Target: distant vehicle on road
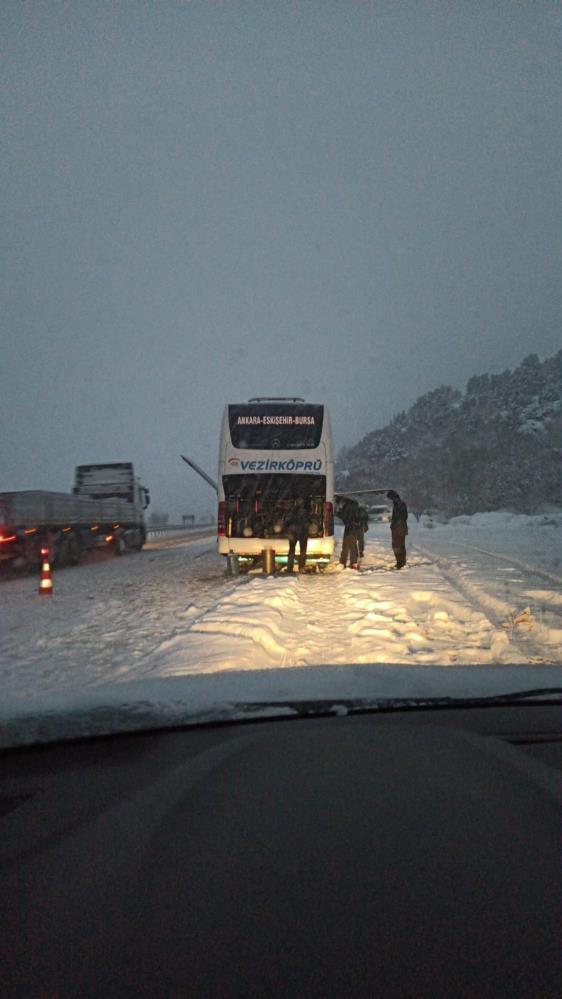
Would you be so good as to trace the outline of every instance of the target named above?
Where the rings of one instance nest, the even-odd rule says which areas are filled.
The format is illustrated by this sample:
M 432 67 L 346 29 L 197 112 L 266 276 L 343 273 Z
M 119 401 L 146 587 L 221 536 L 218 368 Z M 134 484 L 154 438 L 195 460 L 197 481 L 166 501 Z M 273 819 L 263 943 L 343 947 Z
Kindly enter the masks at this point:
M 322 404 L 308 403 L 299 398 L 253 398 L 247 403 L 226 405 L 223 418 L 219 451 L 218 484 L 218 552 L 225 555 L 232 551 L 242 560 L 253 561 L 267 548 L 274 549 L 276 563 L 286 562 L 289 545 L 284 520 L 298 497 L 304 499 L 309 513 L 307 563 L 321 567 L 328 562 L 334 551 L 334 494 L 331 428 L 327 408 Z
M 96 548 L 110 548 L 117 554 L 121 554 L 127 549 L 141 550 L 146 539 L 144 512 L 150 502 L 148 490 L 140 484 L 134 473 L 133 465 L 128 462 L 81 465 L 75 469 L 75 483 L 72 494 L 44 491 L 0 492 L 0 565 L 6 564 L 15 569 L 31 569 L 40 564 L 42 549 L 48 548 L 52 564 L 76 564 L 86 551 Z
M 391 514 L 391 509 L 387 504 L 382 505 L 372 505 L 367 508 L 370 521 L 387 522 L 390 520 Z

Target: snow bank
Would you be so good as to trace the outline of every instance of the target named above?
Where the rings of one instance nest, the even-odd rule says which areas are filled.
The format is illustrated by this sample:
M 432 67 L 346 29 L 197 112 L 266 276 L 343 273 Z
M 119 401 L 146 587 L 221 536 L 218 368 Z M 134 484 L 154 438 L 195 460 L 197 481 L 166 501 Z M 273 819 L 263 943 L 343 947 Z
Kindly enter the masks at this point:
M 447 526 L 454 527 L 468 527 L 493 531 L 509 529 L 509 530 L 525 532 L 538 528 L 551 527 L 558 528 L 562 527 L 562 513 L 558 512 L 535 514 L 531 515 L 521 514 L 500 510 L 453 517 L 447 522 Z M 440 523 L 436 520 L 435 527 Z

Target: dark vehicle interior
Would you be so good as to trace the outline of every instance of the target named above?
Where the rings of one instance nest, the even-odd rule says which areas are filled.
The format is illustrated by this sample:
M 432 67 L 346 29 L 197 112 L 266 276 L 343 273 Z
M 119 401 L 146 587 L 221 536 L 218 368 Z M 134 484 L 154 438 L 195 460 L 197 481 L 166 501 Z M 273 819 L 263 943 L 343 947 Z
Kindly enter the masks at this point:
M 326 477 L 318 475 L 254 474 L 223 476 L 226 510 L 226 535 L 230 537 L 286 538 L 286 519 L 298 497 L 302 499 L 309 514 L 309 537 L 320 537 L 324 534 L 325 519 Z
M 261 450 L 282 449 L 315 449 L 320 445 L 324 418 L 323 405 L 307 404 L 301 401 L 277 402 L 273 401 L 268 403 L 234 404 L 229 405 L 229 427 L 232 444 L 236 448 Z
M 388 711 L 381 713 L 226 724 L 104 738 L 5 752 L 1 759 L 1 853 L 4 914 L 2 938 L 2 996 L 470 996 L 557 996 L 562 982 L 561 915 L 562 746 L 559 704 L 522 704 L 508 706 Z

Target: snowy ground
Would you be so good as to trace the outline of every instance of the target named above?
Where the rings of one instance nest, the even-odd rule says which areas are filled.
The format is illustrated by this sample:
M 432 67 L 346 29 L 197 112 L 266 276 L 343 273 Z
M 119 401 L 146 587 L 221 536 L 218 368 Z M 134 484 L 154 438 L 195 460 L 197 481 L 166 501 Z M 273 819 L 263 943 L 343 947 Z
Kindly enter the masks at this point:
M 361 574 L 334 566 L 324 575 L 268 578 L 258 574 L 227 581 L 212 537 L 175 541 L 169 539 L 152 541 L 141 554 L 56 572 L 52 599 L 37 596 L 37 581 L 30 577 L 0 582 L 0 694 L 28 697 L 47 692 L 88 688 L 107 684 L 223 671 L 377 663 L 403 665 L 520 664 L 562 663 L 562 523 L 497 514 L 457 520 L 446 526 L 410 525 L 408 566 L 400 572 L 394 571 L 387 524 L 371 525 Z

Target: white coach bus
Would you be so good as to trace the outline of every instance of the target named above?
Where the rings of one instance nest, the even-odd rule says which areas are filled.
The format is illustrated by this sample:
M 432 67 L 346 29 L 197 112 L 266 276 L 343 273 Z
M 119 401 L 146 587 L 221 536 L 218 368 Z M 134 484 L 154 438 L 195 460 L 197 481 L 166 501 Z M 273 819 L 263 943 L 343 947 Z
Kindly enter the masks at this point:
M 275 549 L 276 563 L 286 562 L 289 545 L 285 530 L 285 519 L 297 497 L 302 497 L 309 512 L 307 562 L 321 567 L 328 562 L 334 551 L 334 493 L 332 443 L 329 417 L 325 405 L 308 403 L 298 398 L 253 398 L 247 403 L 227 405 L 224 412 L 220 442 L 218 480 L 218 553 L 226 555 L 232 551 L 243 561 L 256 559 L 267 548 Z

